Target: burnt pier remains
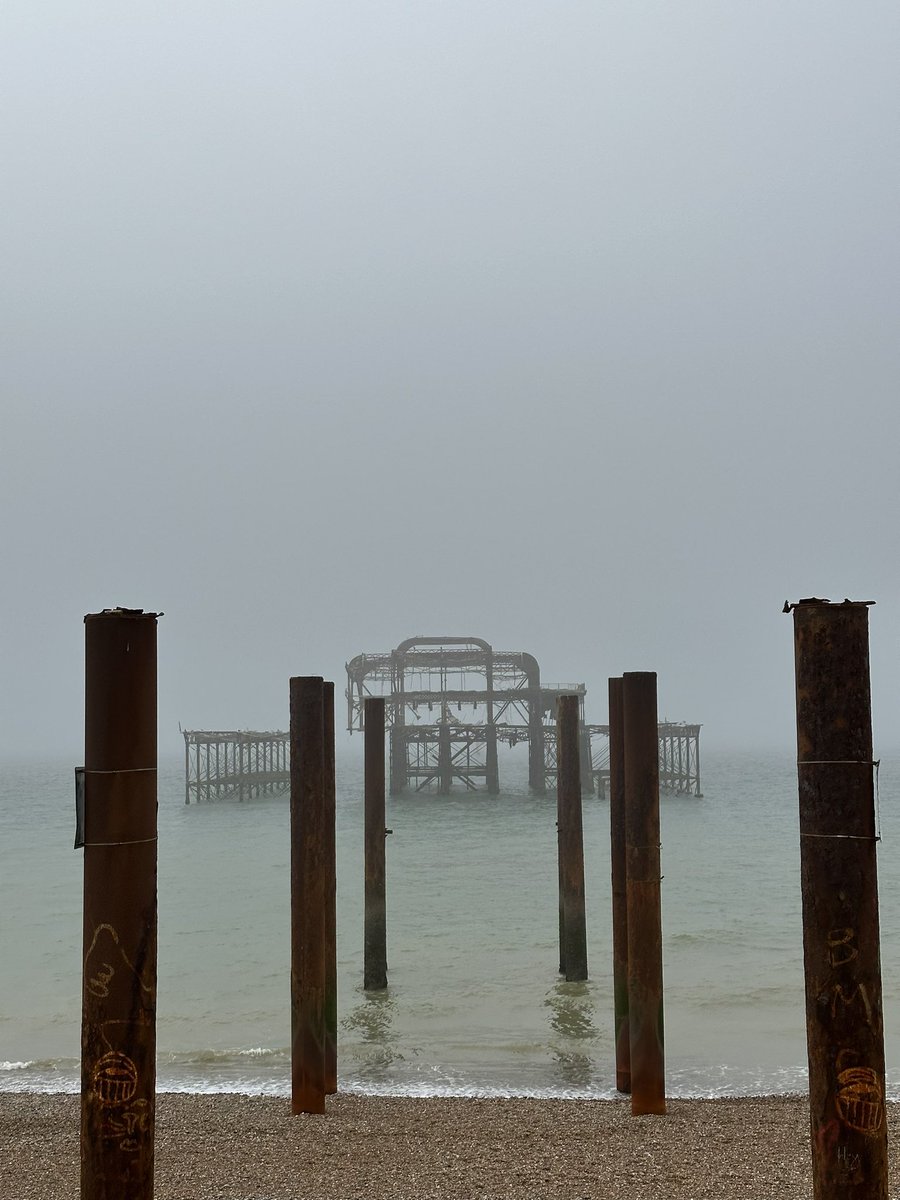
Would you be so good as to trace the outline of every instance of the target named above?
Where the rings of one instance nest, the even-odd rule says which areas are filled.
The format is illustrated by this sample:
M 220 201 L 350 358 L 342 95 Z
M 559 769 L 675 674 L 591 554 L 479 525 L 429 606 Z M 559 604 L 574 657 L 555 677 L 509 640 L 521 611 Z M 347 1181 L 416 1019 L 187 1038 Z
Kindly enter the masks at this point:
M 543 684 L 537 658 L 524 651 L 495 651 L 486 640 L 472 637 L 414 637 L 387 653 L 357 655 L 347 665 L 348 730 L 361 733 L 365 698 L 383 697 L 390 750 L 390 794 L 411 790 L 448 794 L 453 786 L 495 794 L 500 791 L 499 747 L 527 746 L 529 787 L 539 794 L 555 789 L 557 777 L 556 706 L 561 695 L 577 695 L 582 790 L 607 794 L 609 777 L 609 726 L 585 723 L 585 684 Z M 282 731 L 182 731 L 185 745 L 185 804 L 202 803 L 284 794 L 289 791 L 289 733 Z M 660 787 L 666 791 L 700 796 L 699 725 L 665 722 L 658 724 Z
M 185 744 L 185 804 L 232 799 L 242 801 L 261 796 L 287 793 L 290 786 L 289 761 L 289 732 L 219 731 L 182 731 Z
M 528 745 L 528 780 L 531 790 L 542 794 L 557 784 L 556 713 L 560 695 L 577 695 L 578 701 L 582 789 L 605 793 L 609 776 L 609 726 L 585 724 L 584 709 L 586 690 L 584 683 L 543 685 L 537 658 L 524 651 L 497 651 L 484 639 L 466 636 L 418 636 L 404 640 L 391 652 L 358 655 L 347 664 L 348 731 L 362 732 L 365 698 L 383 696 L 390 749 L 390 793 L 431 790 L 446 795 L 455 783 L 468 790 L 486 789 L 490 795 L 500 792 L 498 746 Z M 700 795 L 699 725 L 665 723 L 659 725 L 660 785 L 670 791 Z

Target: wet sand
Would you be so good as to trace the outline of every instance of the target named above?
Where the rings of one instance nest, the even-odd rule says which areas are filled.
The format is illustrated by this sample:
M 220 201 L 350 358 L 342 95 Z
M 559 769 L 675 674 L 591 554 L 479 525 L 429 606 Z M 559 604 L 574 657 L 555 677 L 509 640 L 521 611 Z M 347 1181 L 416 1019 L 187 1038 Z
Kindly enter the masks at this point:
M 263 1200 L 428 1198 L 534 1200 L 541 1197 L 616 1200 L 794 1200 L 812 1195 L 807 1102 L 798 1097 L 671 1101 L 667 1116 L 632 1118 L 628 1101 L 417 1099 L 340 1095 L 329 1098 L 326 1117 L 290 1116 L 289 1101 L 280 1098 L 162 1094 L 157 1100 L 155 1200 Z M 79 1196 L 78 1096 L 0 1094 L 0 1195 L 5 1200 L 66 1200 Z M 892 1104 L 888 1115 L 895 1145 L 900 1113 Z M 891 1150 L 892 1176 L 900 1182 L 900 1151 Z

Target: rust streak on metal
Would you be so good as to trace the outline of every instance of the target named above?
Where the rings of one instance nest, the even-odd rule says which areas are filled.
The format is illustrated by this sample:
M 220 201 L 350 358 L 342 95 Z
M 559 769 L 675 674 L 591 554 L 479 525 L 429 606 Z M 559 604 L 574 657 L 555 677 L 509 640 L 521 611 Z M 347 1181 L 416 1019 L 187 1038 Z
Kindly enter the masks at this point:
M 153 1200 L 154 1174 L 157 949 L 157 742 L 156 613 L 116 609 L 86 616 L 84 891 L 81 1095 L 81 1195 L 84 1200 Z
M 322 677 L 297 677 L 290 679 L 291 778 L 291 950 L 292 1112 L 322 1114 L 325 1110 L 325 988 L 326 974 L 324 924 L 325 894 L 325 807 L 324 692 Z
M 813 598 L 793 606 L 795 654 L 802 902 L 814 1200 L 884 1200 L 888 1197 L 882 993 L 880 959 L 867 604 L 858 603 L 833 604 Z

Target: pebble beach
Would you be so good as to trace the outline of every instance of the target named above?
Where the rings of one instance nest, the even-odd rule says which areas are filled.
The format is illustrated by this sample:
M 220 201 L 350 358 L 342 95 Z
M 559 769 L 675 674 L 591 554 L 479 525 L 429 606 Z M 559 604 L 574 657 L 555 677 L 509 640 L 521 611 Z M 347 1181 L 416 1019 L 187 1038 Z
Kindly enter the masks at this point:
M 667 1116 L 632 1118 L 629 1100 L 394 1098 L 341 1094 L 329 1098 L 326 1116 L 291 1116 L 287 1099 L 232 1095 L 161 1094 L 157 1099 L 155 1200 L 294 1200 L 365 1197 L 375 1200 L 526 1200 L 563 1195 L 568 1200 L 791 1200 L 812 1195 L 807 1101 L 800 1097 L 669 1101 Z M 79 1097 L 75 1095 L 0 1093 L 0 1195 L 6 1200 L 65 1200 L 79 1196 Z M 896 1104 L 889 1107 L 892 1179 L 900 1180 L 896 1135 L 900 1113 Z

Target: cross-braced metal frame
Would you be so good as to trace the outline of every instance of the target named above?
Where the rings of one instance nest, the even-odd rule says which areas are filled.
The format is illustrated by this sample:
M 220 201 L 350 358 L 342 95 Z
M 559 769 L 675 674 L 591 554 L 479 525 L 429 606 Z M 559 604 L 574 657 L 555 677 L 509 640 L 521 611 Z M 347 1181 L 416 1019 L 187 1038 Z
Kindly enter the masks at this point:
M 658 726 L 659 764 L 659 783 L 662 790 L 674 793 L 701 796 L 699 737 L 701 726 L 683 723 L 661 722 Z M 591 747 L 591 769 L 598 793 L 604 795 L 608 792 L 609 770 L 609 725 L 589 725 L 588 729 Z
M 190 731 L 182 731 L 185 742 L 185 804 L 231 799 L 245 800 L 263 795 L 272 795 L 286 792 L 290 786 L 289 763 L 289 734 L 280 732 Z
M 357 655 L 347 665 L 348 730 L 362 731 L 365 697 L 383 696 L 390 747 L 390 790 L 393 795 L 408 789 L 448 794 L 455 783 L 468 790 L 500 791 L 498 746 L 528 745 L 528 785 L 539 794 L 556 785 L 557 772 L 556 717 L 559 696 L 578 695 L 582 790 L 605 794 L 609 776 L 609 726 L 584 724 L 585 684 L 543 686 L 536 658 L 527 652 L 494 651 L 489 643 L 476 637 L 414 637 L 387 653 Z M 285 792 L 290 788 L 288 732 L 185 731 L 185 804 L 235 798 L 239 800 Z M 660 786 L 665 790 L 700 796 L 699 726 L 666 722 L 659 724 Z
M 366 696 L 384 696 L 390 743 L 390 783 L 392 795 L 404 790 L 435 790 L 445 795 L 455 782 L 474 791 L 482 779 L 489 793 L 499 792 L 498 744 L 528 744 L 530 788 L 543 793 L 556 774 L 555 755 L 556 702 L 560 694 L 577 694 L 581 698 L 583 719 L 584 684 L 542 686 L 538 661 L 526 652 L 495 651 L 486 640 L 473 637 L 419 637 L 407 639 L 391 652 L 358 655 L 347 664 L 348 729 L 353 732 L 363 728 L 363 706 Z

